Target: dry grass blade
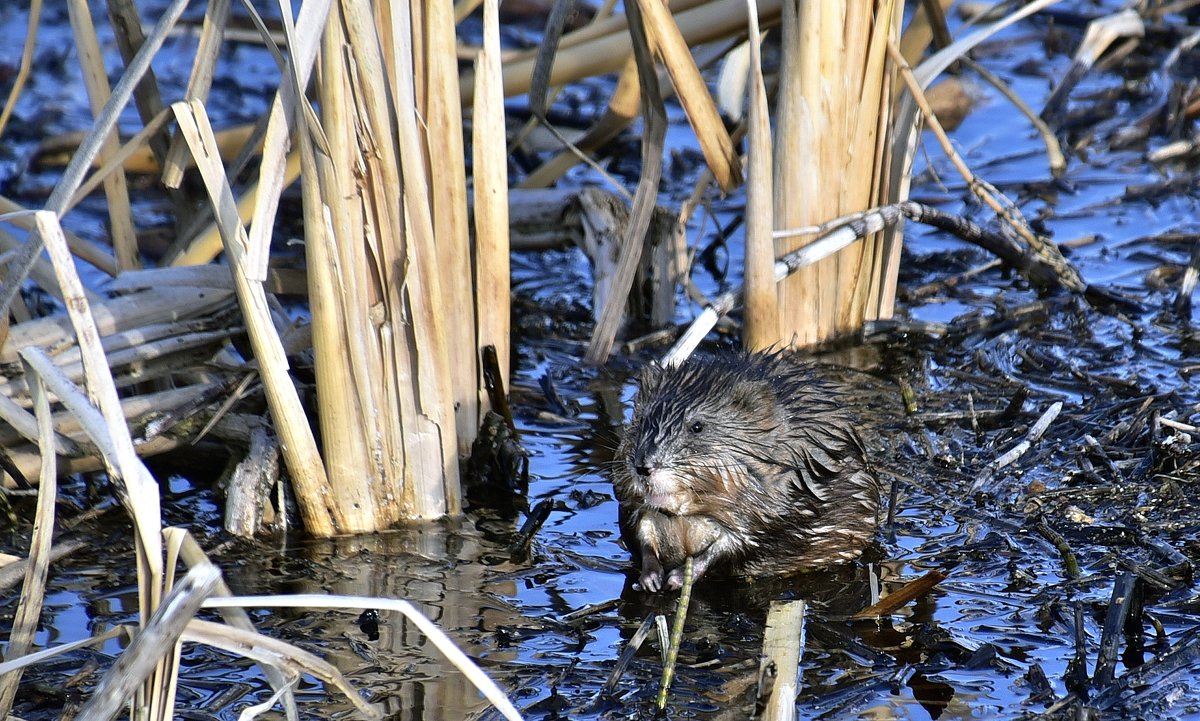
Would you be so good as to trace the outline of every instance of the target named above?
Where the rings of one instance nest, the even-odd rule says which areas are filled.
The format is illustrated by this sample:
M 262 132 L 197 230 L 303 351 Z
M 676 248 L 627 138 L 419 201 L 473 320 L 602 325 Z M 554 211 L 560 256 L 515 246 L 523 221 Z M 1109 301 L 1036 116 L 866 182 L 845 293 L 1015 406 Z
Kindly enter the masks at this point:
M 620 261 L 612 282 L 610 296 L 593 331 L 585 357 L 588 363 L 598 364 L 608 357 L 619 325 L 623 317 L 627 299 L 655 206 L 662 166 L 662 154 L 666 128 L 665 111 L 644 26 L 635 4 L 626 7 L 631 16 L 630 33 L 639 70 L 645 131 L 642 142 L 642 174 L 639 180 L 630 219 L 622 244 Z
M 742 182 L 740 162 L 730 137 L 720 117 L 708 88 L 697 67 L 687 43 L 666 6 L 659 0 L 636 0 L 645 23 L 651 44 L 668 70 L 677 96 L 683 107 L 710 168 L 723 191 L 729 191 Z M 758 36 L 752 30 L 751 37 Z
M 118 625 L 98 635 L 45 649 L 34 653 L 10 659 L 0 663 L 0 675 L 8 674 L 20 669 L 43 662 L 88 646 L 101 646 L 109 641 L 120 637 L 131 638 L 134 630 L 132 626 Z
M 76 718 L 82 721 L 107 721 L 115 716 L 128 701 L 135 688 L 141 684 L 153 673 L 165 653 L 171 653 L 178 639 L 216 585 L 220 577 L 219 571 L 211 565 L 193 567 L 164 599 L 162 604 L 103 678 Z
M 42 6 L 42 0 L 31 0 L 29 8 L 29 21 L 20 64 L 11 89 L 3 109 L 0 113 L 0 137 L 2 137 L 8 122 L 29 76 L 41 18 Z
M 5 658 L 15 658 L 25 655 L 34 637 L 42 607 L 48 573 L 55 520 L 55 507 L 57 496 L 57 475 L 54 431 L 46 387 L 36 380 L 31 386 L 31 393 L 36 412 L 40 448 L 45 449 L 42 455 L 36 511 L 23 588 L 5 650 Z M 18 671 L 0 676 L 0 718 L 6 718 L 12 706 L 22 674 Z
M 760 37 L 755 0 L 748 0 L 750 60 L 748 70 L 748 129 L 746 202 L 745 263 L 744 275 L 746 316 L 743 343 L 749 349 L 763 349 L 778 343 L 780 336 L 780 321 L 774 268 L 775 258 L 775 242 L 771 234 L 774 226 L 773 195 L 773 154 L 769 113 L 761 66 Z
M 520 721 L 522 717 L 503 692 L 440 628 L 421 613 L 415 606 L 405 600 L 373 597 L 347 596 L 316 594 L 298 594 L 285 596 L 238 596 L 227 598 L 211 598 L 203 605 L 207 608 L 243 607 L 334 608 L 371 609 L 400 612 L 419 629 L 456 668 L 464 674 L 509 721 Z
M 262 284 L 251 281 L 243 268 L 248 240 L 245 230 L 236 215 L 232 192 L 223 171 L 204 109 L 198 102 L 173 104 L 182 133 L 190 147 L 206 185 L 221 234 L 255 355 L 258 361 L 276 429 L 282 441 L 288 468 L 297 487 L 297 496 L 309 531 L 319 535 L 329 535 L 337 527 L 327 500 L 328 483 L 319 452 L 305 413 L 289 374 L 287 358 L 273 323 Z

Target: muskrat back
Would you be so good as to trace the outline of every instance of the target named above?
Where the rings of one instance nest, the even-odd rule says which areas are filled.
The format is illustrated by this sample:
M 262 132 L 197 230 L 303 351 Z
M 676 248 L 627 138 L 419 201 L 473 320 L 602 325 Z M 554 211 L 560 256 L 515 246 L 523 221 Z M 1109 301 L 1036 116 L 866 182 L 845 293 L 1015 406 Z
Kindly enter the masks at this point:
M 652 366 L 641 375 L 632 418 L 620 445 L 611 479 L 620 505 L 619 518 L 622 531 L 642 560 L 640 585 L 652 592 L 681 585 L 684 560 L 691 556 L 696 579 L 715 565 L 748 576 L 777 575 L 854 559 L 873 536 L 879 512 L 879 486 L 858 431 L 858 420 L 846 404 L 846 388 L 785 353 L 723 353 L 709 358 L 693 358 L 672 369 Z

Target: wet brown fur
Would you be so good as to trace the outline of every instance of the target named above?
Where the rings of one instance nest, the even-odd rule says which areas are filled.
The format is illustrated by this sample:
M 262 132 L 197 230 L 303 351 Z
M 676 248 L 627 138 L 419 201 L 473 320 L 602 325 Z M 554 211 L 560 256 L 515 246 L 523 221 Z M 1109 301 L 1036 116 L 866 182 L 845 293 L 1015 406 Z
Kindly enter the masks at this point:
M 641 585 L 649 591 L 680 586 L 684 560 L 691 555 L 697 579 L 712 567 L 747 576 L 779 575 L 857 558 L 875 531 L 879 509 L 879 483 L 868 462 L 855 414 L 845 406 L 846 389 L 784 353 L 728 353 L 690 360 L 675 368 L 649 367 L 640 377 L 633 418 L 623 437 L 612 476 L 623 534 L 642 561 Z

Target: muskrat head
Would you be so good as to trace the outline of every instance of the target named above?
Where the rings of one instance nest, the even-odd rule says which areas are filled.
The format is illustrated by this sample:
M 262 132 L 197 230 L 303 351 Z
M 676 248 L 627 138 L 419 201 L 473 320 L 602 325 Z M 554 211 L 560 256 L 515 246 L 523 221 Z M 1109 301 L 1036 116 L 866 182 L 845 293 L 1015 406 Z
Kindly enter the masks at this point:
M 738 487 L 746 482 L 744 460 L 748 454 L 767 453 L 771 434 L 785 423 L 767 372 L 747 365 L 744 357 L 719 357 L 691 360 L 678 367 L 649 366 L 640 376 L 633 417 L 620 448 L 620 462 L 624 466 L 614 479 L 618 484 L 618 494 L 629 496 L 648 507 L 671 515 L 710 514 L 739 497 Z

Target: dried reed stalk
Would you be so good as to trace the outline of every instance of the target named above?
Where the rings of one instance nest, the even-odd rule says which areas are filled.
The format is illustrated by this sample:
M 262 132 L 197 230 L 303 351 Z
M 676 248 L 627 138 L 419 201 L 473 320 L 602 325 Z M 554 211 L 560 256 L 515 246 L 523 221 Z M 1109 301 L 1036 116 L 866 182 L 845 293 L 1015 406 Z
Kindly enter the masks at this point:
M 873 207 L 887 194 L 885 170 L 890 152 L 891 70 L 887 63 L 886 41 L 899 24 L 901 4 L 892 0 L 856 0 L 843 4 L 809 3 L 787 0 L 783 3 L 782 62 L 777 109 L 774 210 L 776 229 L 809 225 L 850 212 Z M 858 327 L 864 319 L 877 317 L 882 305 L 883 277 L 877 238 L 872 238 L 797 274 L 780 286 L 781 332 L 783 342 L 809 346 Z M 813 239 L 797 237 L 780 244 L 778 254 L 788 253 Z
M 678 98 L 683 106 L 713 175 L 722 190 L 728 191 L 742 183 L 740 163 L 732 142 L 705 82 L 701 75 L 686 41 L 678 26 L 660 0 L 636 0 L 644 17 L 651 45 L 668 70 Z
M 563 36 L 548 81 L 550 85 L 561 85 L 586 77 L 619 71 L 633 52 L 625 15 L 616 15 L 611 18 L 597 22 Z M 669 3 L 674 21 L 687 45 L 692 46 L 745 32 L 745 0 L 711 0 L 707 2 L 692 0 L 678 1 Z M 504 59 L 504 96 L 516 95 L 529 91 L 537 51 L 532 51 Z M 759 19 L 768 20 L 778 17 L 781 0 L 763 0 L 759 5 Z M 463 102 L 469 101 L 473 94 L 475 82 L 472 75 L 464 74 L 460 86 Z
M 461 279 L 462 258 L 453 263 L 456 271 L 444 279 L 438 261 L 443 244 L 454 253 L 466 253 L 465 195 L 455 192 L 434 202 L 435 190 L 431 168 L 456 151 L 447 134 L 460 132 L 461 123 L 434 138 L 418 123 L 418 106 L 430 110 L 430 93 L 446 93 L 445 68 L 434 70 L 443 60 L 430 61 L 423 49 L 446 54 L 446 42 L 430 42 L 429 19 L 403 3 L 380 7 L 386 16 L 377 21 L 368 2 L 353 1 L 334 6 L 324 27 L 318 95 L 322 112 L 319 122 L 299 106 L 307 125 L 301 136 L 309 277 L 321 420 L 329 475 L 338 482 L 329 492 L 338 511 L 342 533 L 383 529 L 404 518 L 427 518 L 459 513 L 458 450 L 448 327 L 466 322 L 470 347 L 454 349 L 469 354 L 471 408 L 475 408 L 474 311 L 469 304 L 460 318 L 445 314 L 442 283 L 453 282 L 458 292 L 470 292 L 471 272 Z M 443 122 L 454 122 L 451 111 L 441 108 Z
M 28 11 L 28 26 L 20 64 L 12 86 L 3 108 L 0 112 L 0 137 L 2 137 L 11 115 L 28 79 L 32 65 L 34 50 L 39 29 L 42 9 L 42 0 L 31 0 Z
M 421 118 L 426 148 L 434 236 L 436 240 L 443 312 L 449 320 L 446 326 L 459 455 L 469 455 L 479 424 L 479 392 L 482 384 L 476 325 L 476 309 L 483 315 L 503 315 L 507 327 L 508 303 L 506 299 L 495 305 L 481 305 L 476 302 L 467 210 L 466 167 L 463 137 L 455 24 L 452 6 L 447 2 L 424 3 L 424 29 L 413 31 L 424 33 L 424 64 L 428 78 L 424 98 L 418 97 L 416 110 Z M 495 136 L 488 140 L 496 149 L 505 147 L 502 103 L 496 124 L 490 130 Z M 501 186 L 507 186 L 506 172 L 501 177 Z M 506 335 L 500 342 L 507 349 Z M 502 251 L 507 255 L 506 241 Z
M 181 132 L 188 143 L 206 186 L 221 235 L 259 370 L 262 376 L 269 406 L 284 449 L 286 462 L 297 490 L 297 498 L 309 526 L 317 535 L 328 535 L 337 529 L 335 507 L 329 496 L 329 485 L 313 435 L 294 385 L 289 375 L 287 358 L 273 322 L 262 283 L 251 280 L 248 253 L 249 240 L 245 229 L 237 217 L 232 191 L 223 170 L 204 108 L 198 101 L 173 104 Z
M 111 95 L 105 64 L 90 13 L 90 9 L 86 0 L 69 0 L 68 10 L 92 111 L 97 116 L 101 114 Z M 125 175 L 120 169 L 105 178 L 104 184 L 110 221 L 111 239 L 119 268 L 135 268 L 141 265 Z M 118 152 L 120 142 L 114 129 L 107 134 L 100 148 L 98 159 L 102 164 Z
M 472 149 L 476 251 L 475 265 L 476 313 L 479 323 L 478 334 L 480 347 L 495 346 L 505 388 L 509 388 L 510 288 L 509 201 L 498 9 L 498 0 L 485 0 L 483 12 L 484 36 L 482 49 L 475 61 L 476 90 L 474 100 Z
M 231 8 L 232 0 L 212 0 L 207 6 L 194 62 L 185 95 L 189 99 L 205 100 L 211 87 L 216 63 L 220 53 L 222 36 Z M 184 163 L 188 154 L 186 144 L 178 134 L 173 137 L 161 167 L 163 172 L 162 181 L 167 188 L 178 188 L 183 179 Z
M 745 327 L 743 342 L 750 349 L 765 349 L 777 343 L 780 335 L 780 323 L 775 274 L 775 256 L 772 219 L 773 178 L 772 173 L 772 145 L 766 93 L 761 69 L 760 36 L 755 0 L 748 0 L 750 59 L 748 85 L 748 132 L 745 228 Z
M 76 415 L 93 443 L 100 449 L 109 475 L 124 491 L 122 498 L 133 519 L 139 584 L 140 619 L 144 626 L 158 609 L 164 589 L 163 554 L 160 534 L 161 518 L 157 484 L 136 454 L 104 354 L 99 344 L 99 334 L 56 215 L 48 210 L 35 213 L 35 229 L 44 243 L 56 272 L 71 322 L 79 342 L 88 383 L 89 398 L 85 398 L 56 368 L 41 348 L 33 347 L 22 349 L 21 355 L 66 407 Z M 154 718 L 166 718 L 169 714 L 164 705 L 175 679 L 176 666 L 156 662 L 154 671 L 140 687 L 136 706 L 147 707 Z

